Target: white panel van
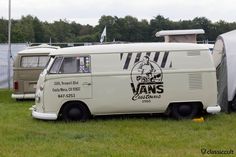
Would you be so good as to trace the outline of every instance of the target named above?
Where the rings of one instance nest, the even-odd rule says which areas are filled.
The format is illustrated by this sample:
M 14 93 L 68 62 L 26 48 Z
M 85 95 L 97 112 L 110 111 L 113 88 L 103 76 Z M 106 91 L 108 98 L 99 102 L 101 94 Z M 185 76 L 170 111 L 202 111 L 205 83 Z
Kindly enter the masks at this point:
M 216 70 L 208 48 L 201 45 L 185 43 L 135 43 L 131 44 L 100 45 L 90 46 L 85 46 L 59 49 L 50 53 L 50 60 L 48 65 L 40 75 L 37 85 L 35 105 L 31 108 L 33 117 L 38 119 L 55 120 L 59 118 L 66 120 L 86 120 L 91 115 L 134 114 L 151 113 L 167 113 L 178 119 L 194 117 L 204 110 L 210 112 L 219 112 L 221 108 L 217 104 L 217 93 Z

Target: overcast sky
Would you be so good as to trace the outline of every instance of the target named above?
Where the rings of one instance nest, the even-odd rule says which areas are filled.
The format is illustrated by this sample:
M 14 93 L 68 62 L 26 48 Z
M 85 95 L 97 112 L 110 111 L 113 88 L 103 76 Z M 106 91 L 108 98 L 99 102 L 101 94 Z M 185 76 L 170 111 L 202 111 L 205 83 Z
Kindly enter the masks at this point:
M 162 15 L 165 17 L 175 21 L 193 19 L 194 17 L 198 17 L 202 16 L 206 17 L 214 22 L 220 20 L 224 20 L 229 22 L 236 21 L 236 13 L 235 0 L 167 0 L 11 0 L 12 4 L 12 19 L 19 19 L 23 15 L 29 15 L 37 16 L 40 20 L 45 21 L 52 22 L 55 20 L 66 19 L 70 21 L 75 21 L 81 24 L 85 24 L 96 25 L 99 19 L 102 15 L 108 15 L 122 17 L 129 15 L 136 17 L 140 20 L 145 19 L 149 20 L 158 15 Z M 0 0 L 0 17 L 8 18 L 8 0 Z

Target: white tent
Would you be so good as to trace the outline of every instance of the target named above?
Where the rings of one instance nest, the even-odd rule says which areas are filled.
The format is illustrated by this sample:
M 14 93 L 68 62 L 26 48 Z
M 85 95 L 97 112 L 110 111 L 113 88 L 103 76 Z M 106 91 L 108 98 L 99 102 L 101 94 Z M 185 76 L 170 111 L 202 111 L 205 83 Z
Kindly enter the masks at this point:
M 229 111 L 228 102 L 232 108 L 236 110 L 236 96 L 235 98 L 236 90 L 236 30 L 234 30 L 220 35 L 217 39 L 213 49 L 213 57 L 215 64 L 217 68 L 218 90 L 218 101 L 221 105 L 224 111 Z
M 226 55 L 227 65 L 227 75 L 228 93 L 228 101 L 232 101 L 235 95 L 236 91 L 236 30 L 234 30 L 229 32 L 228 32 L 221 35 L 216 39 L 218 40 L 222 40 L 224 45 L 224 50 Z

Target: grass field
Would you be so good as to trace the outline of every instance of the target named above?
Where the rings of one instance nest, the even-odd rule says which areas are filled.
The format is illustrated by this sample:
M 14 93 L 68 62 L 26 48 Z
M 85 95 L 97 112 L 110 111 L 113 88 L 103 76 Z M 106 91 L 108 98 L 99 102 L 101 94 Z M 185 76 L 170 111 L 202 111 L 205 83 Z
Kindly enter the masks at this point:
M 114 156 L 126 157 L 127 156 L 139 157 L 166 156 L 174 157 L 196 156 L 210 156 L 201 154 L 201 149 L 214 150 L 233 150 L 235 156 L 236 152 L 236 114 L 224 114 L 205 116 L 205 122 L 201 123 L 197 123 L 190 120 L 178 121 L 173 120 L 156 116 L 144 117 L 111 117 L 105 118 L 97 117 L 85 123 L 66 123 L 62 121 L 42 121 L 33 119 L 28 109 L 35 102 L 31 101 L 26 101 L 18 102 L 10 98 L 11 92 L 6 90 L 0 90 L 0 157 L 74 157 L 89 156 L 93 157 Z M 227 156 L 229 155 L 219 155 L 221 156 Z

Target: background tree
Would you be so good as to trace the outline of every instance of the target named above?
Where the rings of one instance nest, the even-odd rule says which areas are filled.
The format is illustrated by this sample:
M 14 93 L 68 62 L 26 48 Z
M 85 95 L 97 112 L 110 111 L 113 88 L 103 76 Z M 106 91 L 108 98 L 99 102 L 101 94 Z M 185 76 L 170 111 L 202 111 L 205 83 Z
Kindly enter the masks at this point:
M 156 32 L 163 30 L 169 30 L 176 29 L 174 25 L 172 24 L 174 23 L 167 18 L 162 17 L 164 16 L 159 15 L 157 16 L 153 19 L 150 20 L 150 26 L 151 40 L 154 41 L 163 41 L 163 39 L 161 38 L 156 38 L 155 36 Z
M 204 29 L 206 34 L 198 36 L 198 40 L 207 40 L 214 41 L 218 35 L 232 30 L 236 28 L 236 22 L 229 23 L 221 20 L 214 23 L 208 19 L 204 17 L 197 17 L 192 20 L 185 20 L 173 21 L 161 15 L 158 15 L 149 21 L 144 19 L 139 21 L 136 17 L 130 16 L 126 16 L 122 18 L 115 16 L 110 16 L 102 15 L 98 22 L 98 25 L 94 26 L 88 25 L 82 25 L 73 21 L 71 22 L 67 21 L 66 19 L 52 22 L 54 23 L 42 22 L 36 17 L 29 15 L 23 16 L 18 20 L 12 20 L 12 42 L 30 42 L 47 43 L 51 40 L 53 42 L 99 42 L 101 33 L 106 25 L 107 31 L 107 41 L 111 42 L 112 41 L 143 42 L 163 41 L 163 38 L 156 38 L 155 35 L 157 31 L 164 30 L 194 29 Z M 8 34 L 8 20 L 1 18 L 0 21 L 0 42 L 2 43 L 7 42 Z
M 7 40 L 8 34 L 8 29 L 7 31 L 8 27 L 8 22 L 2 18 L 0 20 L 0 43 L 6 42 L 8 39 Z

